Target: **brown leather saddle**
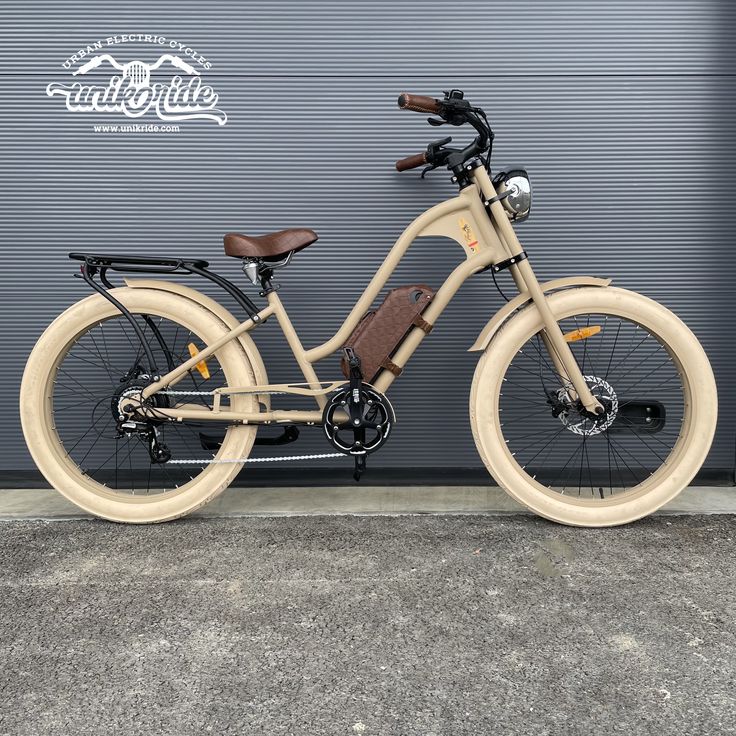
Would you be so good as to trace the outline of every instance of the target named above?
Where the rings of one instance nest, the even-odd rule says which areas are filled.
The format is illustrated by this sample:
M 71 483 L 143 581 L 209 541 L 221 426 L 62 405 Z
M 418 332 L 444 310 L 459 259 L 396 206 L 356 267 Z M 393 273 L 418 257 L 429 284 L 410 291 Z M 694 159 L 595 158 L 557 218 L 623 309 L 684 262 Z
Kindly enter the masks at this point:
M 229 233 L 224 236 L 224 249 L 226 254 L 233 257 L 258 259 L 277 260 L 307 247 L 318 240 L 318 236 L 314 231 L 304 228 L 290 229 L 259 236 L 249 236 L 237 233 Z

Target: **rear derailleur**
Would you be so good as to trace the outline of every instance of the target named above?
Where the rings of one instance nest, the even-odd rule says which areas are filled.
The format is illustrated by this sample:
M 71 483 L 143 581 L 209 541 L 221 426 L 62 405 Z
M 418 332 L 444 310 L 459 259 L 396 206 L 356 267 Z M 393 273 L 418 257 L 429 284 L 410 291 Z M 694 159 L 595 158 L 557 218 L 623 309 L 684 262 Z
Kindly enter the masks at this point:
M 376 451 L 383 446 L 389 435 L 395 420 L 393 409 L 385 396 L 363 382 L 360 358 L 351 348 L 345 348 L 344 353 L 349 369 L 349 385 L 333 394 L 323 413 L 323 428 L 328 441 L 339 451 L 354 457 L 355 467 L 353 478 L 358 481 L 365 470 L 367 455 Z
M 137 421 L 132 419 L 128 419 L 117 423 L 117 427 L 118 437 L 138 437 L 147 448 L 152 464 L 162 464 L 168 462 L 172 456 L 171 452 L 168 447 L 163 441 L 159 439 L 160 433 L 158 429 L 154 426 L 145 422 Z

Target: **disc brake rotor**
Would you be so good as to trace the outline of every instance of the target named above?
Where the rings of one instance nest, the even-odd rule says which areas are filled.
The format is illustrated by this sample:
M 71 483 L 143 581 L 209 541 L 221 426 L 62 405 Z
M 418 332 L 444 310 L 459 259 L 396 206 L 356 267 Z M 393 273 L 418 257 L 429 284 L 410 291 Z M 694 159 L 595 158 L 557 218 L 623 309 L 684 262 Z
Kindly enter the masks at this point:
M 579 401 L 571 405 L 566 389 L 560 389 L 558 396 L 559 401 L 567 406 L 559 413 L 558 417 L 568 430 L 579 435 L 588 436 L 598 435 L 608 429 L 615 420 L 618 413 L 619 404 L 617 396 L 611 384 L 602 378 L 586 374 L 584 378 L 595 398 L 599 400 L 606 410 L 603 414 L 595 416 L 585 411 Z

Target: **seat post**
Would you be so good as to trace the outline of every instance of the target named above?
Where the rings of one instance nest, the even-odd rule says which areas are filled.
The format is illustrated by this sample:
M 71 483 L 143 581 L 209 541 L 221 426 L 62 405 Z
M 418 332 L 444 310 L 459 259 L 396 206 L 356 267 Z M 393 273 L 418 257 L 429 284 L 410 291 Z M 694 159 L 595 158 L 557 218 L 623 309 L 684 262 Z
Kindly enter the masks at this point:
M 273 273 L 273 269 L 262 263 L 259 273 L 262 289 L 259 295 L 266 297 L 279 289 L 279 285 L 274 285 L 272 281 Z
M 292 258 L 294 252 L 289 252 L 285 257 L 278 261 L 262 258 L 244 258 L 242 262 L 243 271 L 252 283 L 255 285 L 260 281 L 262 289 L 260 295 L 264 297 L 278 290 L 280 285 L 273 283 L 273 272 L 288 265 Z

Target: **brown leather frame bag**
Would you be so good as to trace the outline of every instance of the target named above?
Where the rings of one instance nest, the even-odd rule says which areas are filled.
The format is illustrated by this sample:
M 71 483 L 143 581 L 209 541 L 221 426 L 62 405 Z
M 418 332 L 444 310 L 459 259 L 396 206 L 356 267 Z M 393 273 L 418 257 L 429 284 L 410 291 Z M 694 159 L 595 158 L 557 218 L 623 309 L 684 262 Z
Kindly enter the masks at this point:
M 389 291 L 381 305 L 375 310 L 367 313 L 360 321 L 343 347 L 351 347 L 361 360 L 361 370 L 365 381 L 370 383 L 376 378 L 381 369 L 385 369 L 398 376 L 403 370 L 390 359 L 411 328 L 416 325 L 428 334 L 433 327 L 421 315 L 436 293 L 424 283 L 399 287 Z M 341 364 L 343 374 L 349 378 L 349 369 L 346 361 L 343 357 Z

